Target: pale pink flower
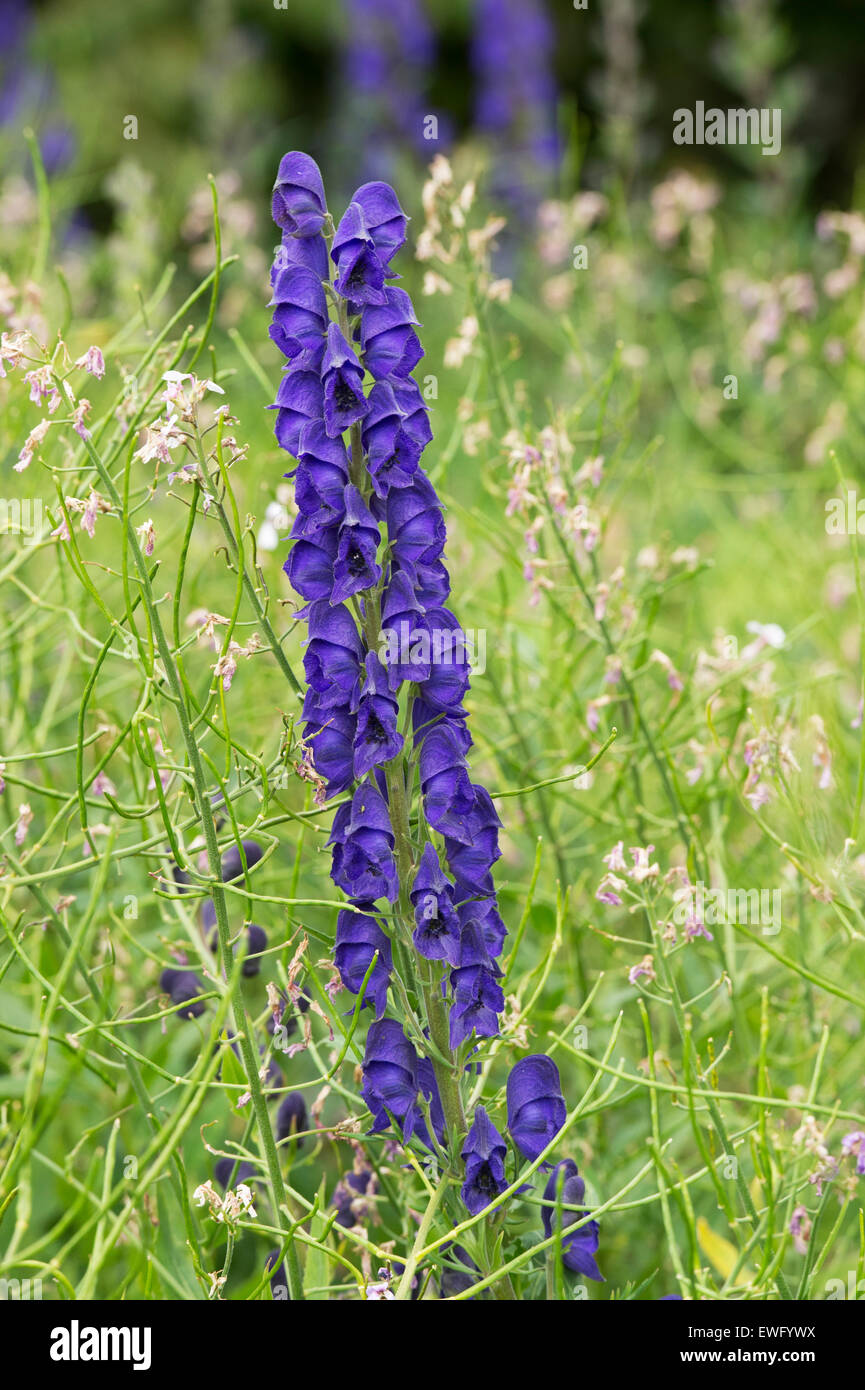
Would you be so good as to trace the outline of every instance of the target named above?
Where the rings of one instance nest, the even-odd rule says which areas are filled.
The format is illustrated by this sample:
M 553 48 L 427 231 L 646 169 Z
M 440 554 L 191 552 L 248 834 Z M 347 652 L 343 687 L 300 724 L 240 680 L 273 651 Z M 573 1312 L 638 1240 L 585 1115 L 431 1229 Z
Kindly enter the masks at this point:
M 84 354 L 76 360 L 74 365 L 99 379 L 103 378 L 105 374 L 105 363 L 101 349 L 97 346 L 90 346 Z
M 628 975 L 629 983 L 636 984 L 639 978 L 644 977 L 650 981 L 654 981 L 656 977 L 652 956 L 648 953 L 639 963 L 631 968 Z
M 46 418 L 37 424 L 29 434 L 14 466 L 14 471 L 23 472 L 29 465 L 38 448 L 44 440 L 52 422 Z
M 26 838 L 28 830 L 33 818 L 33 814 L 30 805 L 25 802 L 20 804 L 14 837 L 15 846 L 20 847 Z

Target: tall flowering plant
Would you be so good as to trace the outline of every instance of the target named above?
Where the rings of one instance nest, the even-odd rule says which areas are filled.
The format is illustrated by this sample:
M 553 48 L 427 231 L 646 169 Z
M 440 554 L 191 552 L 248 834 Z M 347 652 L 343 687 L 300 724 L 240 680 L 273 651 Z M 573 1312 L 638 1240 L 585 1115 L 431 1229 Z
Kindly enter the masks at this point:
M 392 265 L 406 238 L 407 219 L 391 186 L 375 181 L 358 188 L 337 224 L 327 211 L 321 172 L 307 155 L 293 151 L 282 159 L 273 195 L 273 217 L 283 234 L 272 271 L 273 340 L 288 361 L 275 402 L 277 441 L 291 457 L 297 512 L 286 573 L 302 600 L 307 630 L 302 734 L 325 797 L 338 797 L 330 837 L 332 879 L 348 900 L 337 919 L 334 955 L 343 985 L 372 1010 L 362 1067 L 362 1095 L 372 1117 L 370 1133 L 394 1133 L 440 1170 L 445 1206 L 454 1222 L 479 1214 L 508 1189 L 506 1141 L 480 1104 L 467 1116 L 466 1095 L 485 1040 L 496 1037 L 504 1004 L 500 960 L 506 935 L 493 881 L 500 822 L 488 790 L 471 777 L 469 717 L 465 705 L 470 669 L 459 623 L 450 607 L 443 507 L 420 461 L 432 437 L 428 409 L 413 372 L 423 355 L 414 308 Z M 515 1064 L 507 1083 L 508 1130 L 517 1151 L 532 1161 L 542 1158 L 566 1120 L 557 1066 L 542 1054 Z

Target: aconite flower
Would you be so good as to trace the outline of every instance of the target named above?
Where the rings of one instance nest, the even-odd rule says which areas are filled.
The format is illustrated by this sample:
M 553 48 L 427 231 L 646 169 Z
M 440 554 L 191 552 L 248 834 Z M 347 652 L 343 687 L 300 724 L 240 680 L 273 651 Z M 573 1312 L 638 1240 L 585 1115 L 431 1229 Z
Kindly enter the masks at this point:
M 334 960 L 344 986 L 354 994 L 358 993 L 376 952 L 378 957 L 367 984 L 364 1005 L 374 1007 L 376 1018 L 381 1018 L 385 1010 L 392 966 L 391 947 L 389 940 L 373 913 L 372 904 L 366 903 L 340 911 L 337 921 Z
M 475 1111 L 473 1123 L 466 1137 L 461 1153 L 465 1166 L 465 1180 L 461 1189 L 462 1199 L 471 1216 L 478 1215 L 501 1192 L 507 1187 L 504 1165 L 507 1150 L 505 1141 L 488 1116 L 484 1107 L 478 1106 Z
M 307 1114 L 305 1100 L 303 1094 L 299 1092 L 291 1092 L 282 1100 L 277 1112 L 276 1133 L 277 1143 L 286 1140 L 307 1129 Z M 298 1148 L 302 1146 L 302 1139 L 296 1139 Z
M 160 978 L 160 987 L 164 993 L 168 994 L 174 1004 L 179 1006 L 176 1011 L 181 1018 L 198 1018 L 205 1010 L 205 1003 L 196 997 L 206 992 L 204 987 L 194 972 L 180 969 L 167 968 L 162 971 Z
M 552 1059 L 544 1054 L 534 1054 L 522 1059 L 512 1068 L 507 1080 L 507 1099 L 508 1129 L 516 1145 L 527 1159 L 534 1161 L 552 1141 L 565 1123 L 567 1112 L 562 1093 L 558 1069 Z
M 544 1193 L 542 1212 L 543 1229 L 547 1238 L 553 1235 L 557 1196 L 561 1204 L 562 1262 L 568 1270 L 594 1280 L 604 1281 L 594 1258 L 599 1246 L 599 1226 L 596 1220 L 587 1221 L 576 1230 L 569 1232 L 569 1228 L 589 1214 L 584 1210 L 570 1211 L 563 1209 L 569 1207 L 582 1208 L 586 1186 L 573 1160 L 568 1157 L 556 1165 L 550 1174 Z M 560 1180 L 562 1191 L 558 1194 Z

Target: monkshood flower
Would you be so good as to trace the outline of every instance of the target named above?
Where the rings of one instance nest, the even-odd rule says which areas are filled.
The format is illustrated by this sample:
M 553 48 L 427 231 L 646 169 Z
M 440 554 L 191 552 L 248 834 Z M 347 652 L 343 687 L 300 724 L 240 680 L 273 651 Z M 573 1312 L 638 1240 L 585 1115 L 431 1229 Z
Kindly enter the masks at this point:
M 520 1060 L 511 1070 L 507 1082 L 508 1129 L 516 1145 L 527 1159 L 534 1161 L 553 1140 L 564 1124 L 567 1112 L 562 1093 L 558 1069 L 552 1059 L 544 1054 L 534 1054 Z
M 394 837 L 385 800 L 379 791 L 368 782 L 364 782 L 354 794 L 351 803 L 340 806 L 334 818 L 329 844 L 334 846 L 332 873 L 333 881 L 352 898 L 374 902 L 382 896 L 394 903 L 399 895 L 399 884 L 395 860 L 393 855 Z
M 568 1228 L 589 1214 L 584 1210 L 568 1211 L 567 1207 L 582 1208 L 586 1187 L 573 1160 L 567 1157 L 554 1167 L 545 1188 L 542 1210 L 543 1229 L 547 1238 L 553 1235 L 558 1189 L 561 1180 L 561 1194 L 562 1263 L 569 1271 L 599 1281 L 604 1281 L 594 1257 L 599 1247 L 599 1226 L 596 1220 L 588 1221 L 578 1229 L 569 1233 Z
M 333 566 L 333 581 L 329 597 L 331 603 L 342 602 L 354 595 L 372 587 L 381 579 L 382 569 L 375 561 L 380 539 L 379 529 L 372 514 L 355 485 L 349 484 L 345 490 L 345 513 L 338 530 L 335 560 Z
M 272 204 L 273 221 L 290 236 L 305 238 L 320 233 L 324 225 L 326 214 L 324 186 L 319 169 L 314 160 L 301 152 L 291 152 L 282 157 L 273 191 Z
M 499 820 L 488 792 L 470 776 L 468 757 L 472 744 L 464 704 L 470 667 L 456 616 L 446 607 L 451 585 L 443 559 L 446 532 L 441 503 L 420 462 L 432 436 L 428 408 L 412 372 L 423 355 L 410 296 L 394 285 L 393 258 L 405 242 L 407 219 L 392 188 L 376 181 L 357 189 L 331 237 L 332 284 L 318 248 L 334 223 L 326 209 L 320 177 L 305 157 L 284 158 L 273 203 L 283 235 L 273 272 L 274 341 L 289 362 L 276 396 L 276 438 L 292 457 L 297 510 L 285 572 L 307 605 L 300 614 L 309 624 L 304 666 L 308 688 L 303 701 L 304 754 L 329 794 L 349 792 L 334 816 L 330 837 L 333 881 L 350 899 L 337 924 L 336 963 L 345 986 L 356 993 L 378 952 L 367 989 L 373 1010 L 363 1090 L 378 1132 L 394 1120 L 408 1139 L 446 1131 L 442 1095 L 447 1093 L 451 1128 L 461 1109 L 441 1060 L 419 1055 L 396 1023 L 396 1033 L 382 1032 L 394 966 L 405 958 L 391 950 L 391 937 L 400 932 L 422 958 L 437 965 L 435 986 L 448 1005 L 450 1046 L 497 1035 L 504 1000 L 497 963 L 506 931 L 496 905 L 492 868 L 499 856 Z M 400 778 L 410 792 L 405 755 L 419 768 L 423 813 L 415 832 L 411 804 L 391 804 Z M 382 901 L 396 905 L 385 917 L 375 913 Z M 407 881 L 400 885 L 396 844 Z
M 224 1190 L 230 1186 L 235 1187 L 239 1184 L 248 1184 L 257 1179 L 259 1175 L 254 1165 L 246 1161 L 237 1160 L 229 1156 L 218 1158 L 214 1166 L 214 1177 L 219 1186 Z
M 352 425 L 369 413 L 370 407 L 363 393 L 362 385 L 364 373 L 355 353 L 346 340 L 337 324 L 331 322 L 327 328 L 326 347 L 322 362 L 322 382 L 324 394 L 324 417 L 326 434 L 332 438 L 339 436 Z
M 466 1137 L 461 1153 L 465 1166 L 465 1180 L 461 1189 L 462 1199 L 471 1216 L 475 1216 L 485 1209 L 494 1198 L 507 1187 L 505 1172 L 506 1143 L 481 1105 L 475 1111 L 473 1123 Z
M 173 1003 L 179 1006 L 176 1011 L 181 1018 L 198 1018 L 205 1010 L 205 1003 L 197 997 L 206 991 L 194 971 L 166 968 L 160 975 L 160 989 L 169 996 Z
M 260 954 L 267 949 L 268 939 L 266 933 L 262 927 L 256 924 L 248 924 L 244 929 L 245 949 L 241 972 L 245 978 L 251 978 L 259 974 L 261 966 Z M 216 954 L 218 948 L 218 932 L 214 930 L 216 923 L 216 912 L 212 901 L 208 899 L 202 909 L 202 923 L 205 933 L 209 932 L 208 943 L 210 950 Z
M 299 1092 L 292 1092 L 283 1099 L 277 1112 L 276 1134 L 277 1142 L 285 1140 L 307 1129 L 307 1114 L 305 1100 L 303 1094 Z M 302 1146 L 302 1140 L 297 1138 L 296 1143 L 298 1148 Z
M 349 1171 L 340 1180 L 334 1190 L 331 1202 L 337 1209 L 336 1223 L 345 1228 L 350 1228 L 360 1223 L 368 1214 L 371 1205 L 367 1199 L 375 1195 L 376 1179 L 373 1171 L 363 1166 Z
M 364 1005 L 374 1007 L 376 1018 L 381 1018 L 385 1010 L 392 966 L 391 943 L 373 914 L 373 905 L 358 903 L 355 908 L 340 911 L 337 920 L 334 960 L 344 986 L 354 994 L 358 993 L 377 951 L 378 958 L 367 983 Z
M 419 954 L 429 960 L 446 960 L 453 966 L 460 965 L 460 919 L 454 905 L 454 886 L 443 872 L 433 845 L 427 841 L 410 892 L 416 926 L 412 939 Z
M 381 767 L 399 754 L 403 745 L 403 739 L 397 727 L 399 709 L 398 702 L 391 692 L 386 671 L 375 652 L 368 652 L 365 663 L 366 679 L 361 689 L 357 715 L 357 728 L 353 748 L 354 777 L 361 779 L 374 768 Z

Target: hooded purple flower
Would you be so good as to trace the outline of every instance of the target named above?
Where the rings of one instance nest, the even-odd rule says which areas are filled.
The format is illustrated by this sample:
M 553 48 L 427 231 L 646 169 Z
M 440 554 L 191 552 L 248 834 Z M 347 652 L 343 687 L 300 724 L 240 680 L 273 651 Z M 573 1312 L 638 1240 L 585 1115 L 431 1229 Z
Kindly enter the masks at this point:
M 475 1216 L 485 1209 L 493 1199 L 507 1187 L 504 1165 L 507 1150 L 505 1142 L 481 1105 L 475 1111 L 473 1123 L 466 1137 L 461 1153 L 465 1166 L 465 1180 L 461 1190 L 462 1199 L 470 1215 Z
M 416 473 L 423 448 L 416 432 L 412 433 L 406 427 L 409 418 L 398 398 L 396 377 L 376 382 L 369 394 L 369 412 L 362 427 L 362 441 L 374 490 L 378 498 L 385 498 L 392 488 L 400 489 L 408 487 Z
M 460 924 L 453 902 L 453 886 L 442 871 L 433 845 L 427 841 L 410 892 L 416 926 L 412 940 L 419 954 L 429 960 L 446 960 L 453 966 L 460 964 Z
M 362 1069 L 363 1075 L 362 1098 L 374 1117 L 371 1133 L 378 1133 L 388 1128 L 393 1116 L 408 1141 L 422 1117 L 416 1105 L 419 1086 L 417 1053 L 396 1020 L 385 1018 L 372 1023 L 368 1031 Z
M 230 1187 L 234 1188 L 239 1184 L 247 1184 L 257 1179 L 259 1175 L 254 1165 L 246 1161 L 242 1161 L 229 1156 L 219 1157 L 214 1166 L 214 1179 L 224 1190 Z
M 182 1006 L 176 1010 L 180 1018 L 193 1018 L 198 1017 L 205 1012 L 205 1002 L 196 998 L 206 990 L 194 972 L 169 968 L 162 971 L 160 978 L 160 989 L 169 996 L 174 1004 Z M 190 1000 L 197 1000 L 193 1003 L 189 1003 Z
M 450 978 L 453 1000 L 449 1015 L 449 1037 L 451 1049 L 455 1049 L 474 1033 L 480 1038 L 496 1036 L 499 1030 L 498 1015 L 504 1008 L 504 995 L 493 970 L 482 964 L 467 964 L 451 971 Z
M 310 750 L 315 771 L 325 779 L 328 797 L 348 789 L 354 781 L 354 745 L 357 723 L 356 716 L 338 708 L 325 708 L 310 700 L 311 691 L 307 693 L 304 703 L 304 740 Z
M 322 381 L 324 392 L 324 414 L 326 433 L 331 437 L 335 437 L 368 414 L 370 407 L 363 393 L 363 370 L 353 350 L 336 323 L 331 322 L 327 328 L 326 343 L 322 364 Z
M 569 1235 L 568 1228 L 588 1214 L 585 1210 L 567 1211 L 566 1207 L 582 1208 L 586 1187 L 573 1160 L 568 1158 L 558 1163 L 551 1172 L 545 1189 L 542 1210 L 543 1229 L 547 1238 L 552 1237 L 556 1215 L 556 1199 L 560 1173 L 564 1174 L 560 1198 L 562 1207 L 561 1216 L 563 1265 L 570 1271 L 598 1281 L 604 1281 L 594 1257 L 599 1247 L 599 1226 L 597 1221 L 591 1220 Z
M 399 895 L 399 883 L 393 852 L 394 838 L 386 804 L 380 792 L 370 782 L 365 782 L 355 790 L 351 803 L 338 807 L 328 844 L 333 846 L 332 876 L 335 883 L 352 899 L 374 902 L 383 897 L 394 903 Z
M 278 389 L 276 402 L 277 416 L 275 435 L 280 446 L 293 456 L 297 457 L 302 427 L 311 420 L 324 419 L 324 395 L 321 381 L 317 372 L 292 368 L 285 373 Z
M 252 978 L 259 974 L 261 966 L 260 954 L 267 949 L 267 935 L 263 928 L 256 924 L 248 924 L 244 930 L 245 944 L 235 947 L 235 951 L 240 950 L 244 957 L 241 969 L 243 977 Z M 202 923 L 205 933 L 211 932 L 208 943 L 210 950 L 215 954 L 218 949 L 218 933 L 210 930 L 215 926 L 216 914 L 213 902 L 209 898 L 204 904 L 202 911 Z
M 405 230 L 409 219 L 401 208 L 393 188 L 385 182 L 373 181 L 364 184 L 354 192 L 352 203 L 360 207 L 370 237 L 383 265 L 389 270 L 391 259 L 405 243 Z
M 299 265 L 290 265 L 279 272 L 274 283 L 271 304 L 276 306 L 269 334 L 279 349 L 298 370 L 319 371 L 322 363 L 328 319 L 327 301 L 321 281 L 312 270 Z
M 443 552 L 446 536 L 441 503 L 425 474 L 419 469 L 410 480 L 410 485 L 391 490 L 387 497 L 385 516 L 393 554 L 400 566 L 432 563 L 440 558 Z M 378 390 L 375 386 L 370 397 Z
M 276 1137 L 278 1143 L 288 1139 L 292 1136 L 307 1129 L 307 1114 L 304 1096 L 299 1092 L 293 1092 L 288 1094 L 281 1103 L 277 1112 Z M 298 1149 L 302 1146 L 303 1140 L 299 1138 L 296 1142 Z
M 282 157 L 273 191 L 272 204 L 273 221 L 289 236 L 303 238 L 314 236 L 321 233 L 326 217 L 325 193 L 322 178 L 317 164 L 303 152 L 290 152 Z
M 349 458 L 342 439 L 328 437 L 321 419 L 305 423 L 300 429 L 297 448 L 298 468 L 290 475 L 295 477 L 295 498 L 299 511 L 313 525 L 324 528 L 341 523 L 345 512 L 345 489 L 349 482 Z
M 332 243 L 331 256 L 337 269 L 334 286 L 338 293 L 348 300 L 353 308 L 365 305 L 386 306 L 385 283 L 387 269 L 378 252 L 361 205 L 353 200 L 349 205 L 339 223 Z
M 223 882 L 230 882 L 244 875 L 244 866 L 247 871 L 252 869 L 263 857 L 263 849 L 257 842 L 247 839 L 241 841 L 242 852 L 236 843 L 231 845 L 226 849 L 221 858 L 221 875 Z
M 354 994 L 358 994 L 376 950 L 378 958 L 367 985 L 364 1006 L 374 1006 L 376 1018 L 381 1018 L 386 1007 L 392 962 L 390 942 L 372 912 L 372 904 L 364 903 L 338 913 L 334 957 L 343 985 Z
M 501 953 L 507 930 L 499 912 L 495 896 L 480 900 L 474 899 L 460 904 L 457 909 L 461 932 L 467 930 L 472 923 L 480 930 L 486 952 L 492 958 L 498 957 Z
M 308 641 L 303 661 L 306 680 L 321 707 L 356 710 L 364 671 L 365 648 L 351 613 L 345 605 L 318 601 L 310 604 L 308 612 Z
M 284 231 L 281 242 L 277 249 L 271 272 L 271 284 L 274 285 L 280 273 L 290 266 L 301 266 L 311 271 L 321 283 L 329 279 L 329 263 L 326 243 L 323 236 L 294 237 Z
M 565 1123 L 567 1112 L 562 1094 L 558 1067 L 546 1054 L 533 1054 L 522 1059 L 512 1068 L 507 1081 L 508 1128 L 515 1143 L 526 1158 L 533 1162 L 552 1141 Z
M 358 490 L 352 483 L 345 488 L 345 514 L 339 529 L 330 602 L 339 603 L 354 594 L 374 587 L 381 577 L 382 571 L 376 560 L 380 538 L 378 525 Z
M 393 376 L 400 378 L 407 377 L 423 356 L 424 352 L 414 326 L 418 324 L 409 295 L 399 287 L 385 287 L 385 305 L 367 305 L 361 315 L 360 338 L 365 368 L 378 380 Z
M 469 687 L 470 668 L 467 655 L 465 634 L 454 614 L 444 607 L 427 607 L 426 620 L 433 635 L 429 676 L 420 682 L 419 696 L 429 705 L 456 716 L 464 716 L 462 701 Z
M 385 670 L 375 653 L 371 652 L 366 655 L 366 679 L 362 687 L 357 716 L 357 726 L 354 744 L 354 776 L 360 780 L 374 768 L 383 766 L 401 752 L 404 741 L 397 727 L 399 708 L 397 699 L 391 694 Z
M 381 612 L 380 653 L 387 668 L 390 687 L 395 692 L 404 681 L 425 681 L 430 675 L 429 655 L 431 644 L 428 622 L 408 576 L 400 571 L 392 574 L 383 596 Z
M 307 600 L 330 599 L 333 587 L 333 576 L 339 538 L 336 527 L 324 528 L 309 517 L 299 512 L 292 525 L 290 537 L 295 543 L 285 564 L 284 569 L 293 587 Z
M 471 844 L 473 840 L 472 828 L 468 820 L 475 807 L 475 792 L 469 777 L 461 742 L 449 722 L 445 721 L 431 728 L 422 741 L 419 762 L 420 779 L 426 818 L 439 832 L 463 843 Z
M 445 836 L 445 847 L 449 867 L 457 883 L 466 895 L 491 896 L 494 891 L 491 868 L 500 856 L 498 841 L 498 827 L 501 823 L 488 792 L 483 788 L 473 783 L 474 807 L 468 816 L 460 838 Z

